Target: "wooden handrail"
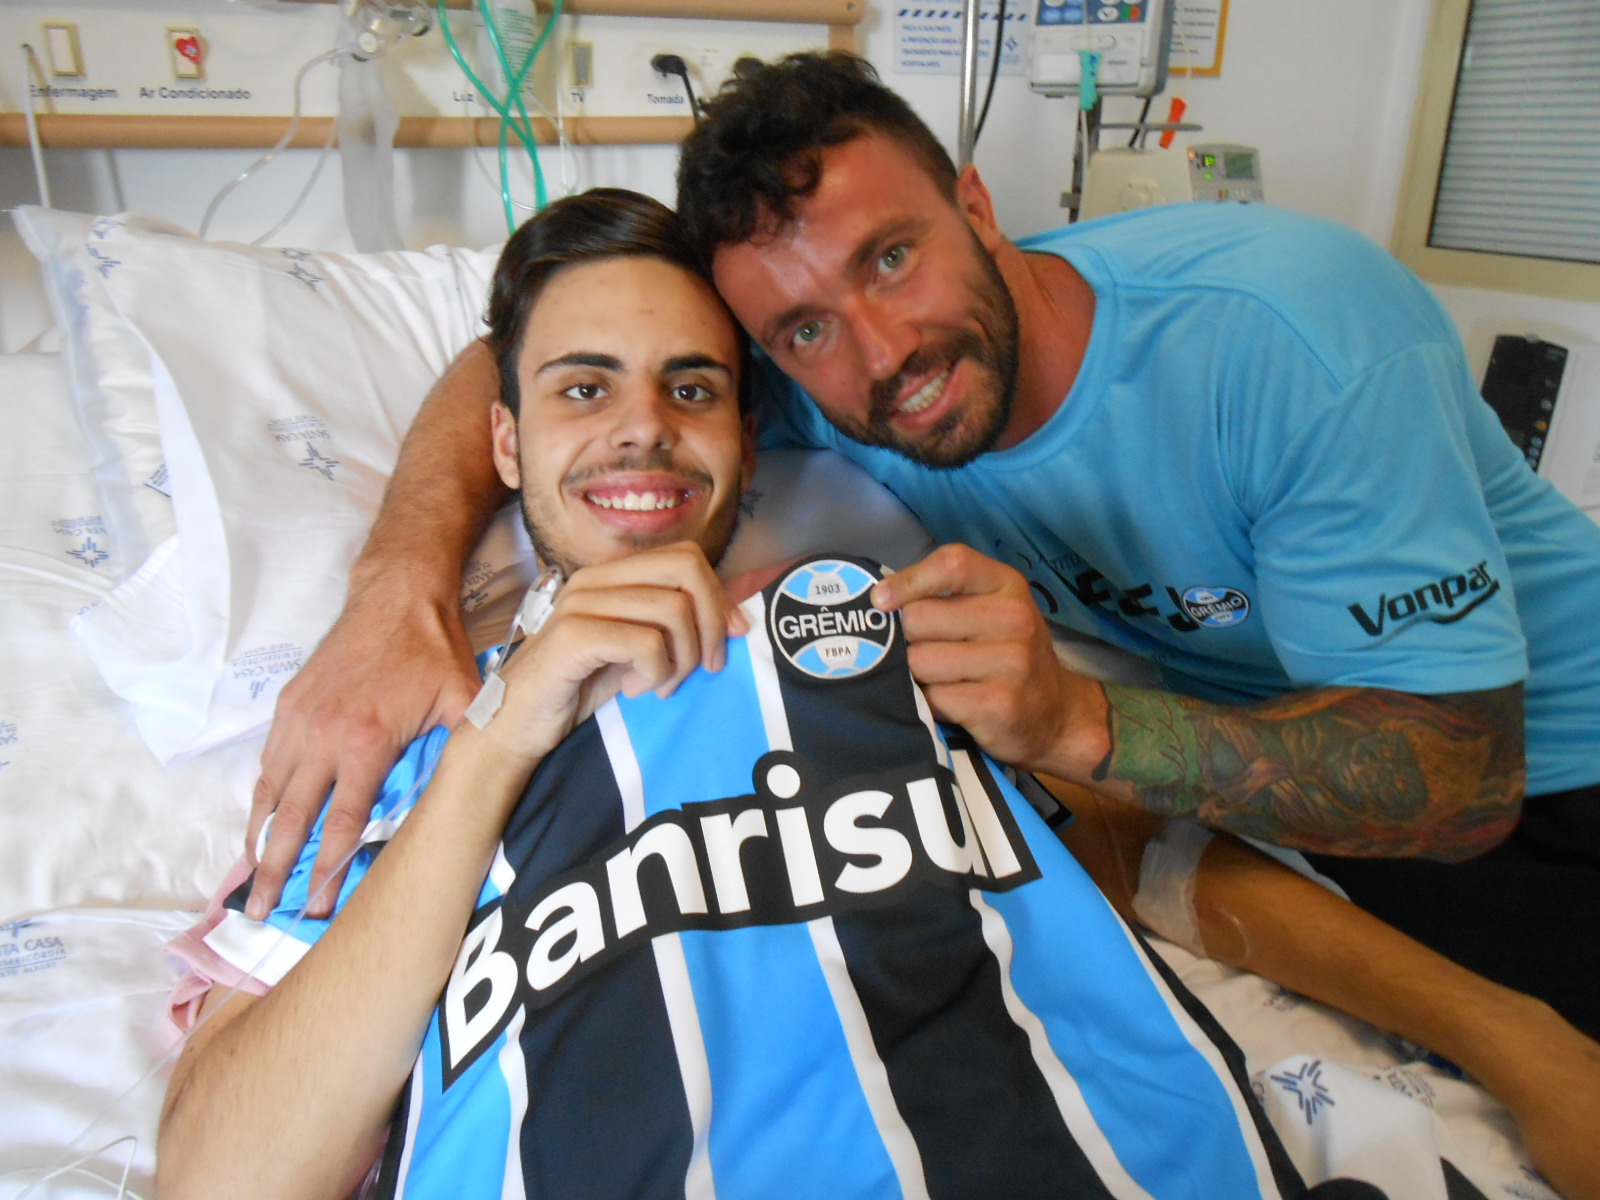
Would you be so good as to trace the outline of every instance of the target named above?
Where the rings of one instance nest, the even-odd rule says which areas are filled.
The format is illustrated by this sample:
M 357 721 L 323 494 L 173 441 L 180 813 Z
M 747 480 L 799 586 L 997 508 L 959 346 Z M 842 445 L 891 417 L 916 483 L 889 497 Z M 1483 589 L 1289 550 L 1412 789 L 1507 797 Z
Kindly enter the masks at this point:
M 118 148 L 263 148 L 274 145 L 287 127 L 288 117 L 206 116 L 179 117 L 107 114 L 40 114 L 36 117 L 41 144 L 47 149 Z M 566 124 L 568 139 L 576 145 L 678 144 L 693 126 L 690 117 L 568 117 Z M 460 148 L 498 144 L 499 118 L 401 117 L 394 144 L 410 148 Z M 291 146 L 320 148 L 328 137 L 332 117 L 310 117 L 302 119 Z M 0 114 L 0 146 L 27 146 L 26 118 L 19 114 Z M 531 123 L 540 144 L 555 144 L 555 126 L 536 116 Z
M 855 25 L 864 19 L 866 0 L 567 0 L 563 11 L 576 15 L 604 15 L 641 17 L 698 18 L 845 25 Z M 450 9 L 468 9 L 474 7 L 473 0 L 445 0 Z M 549 0 L 536 0 L 538 7 L 547 10 L 553 7 Z M 334 3 L 338 0 L 292 0 L 301 3 Z

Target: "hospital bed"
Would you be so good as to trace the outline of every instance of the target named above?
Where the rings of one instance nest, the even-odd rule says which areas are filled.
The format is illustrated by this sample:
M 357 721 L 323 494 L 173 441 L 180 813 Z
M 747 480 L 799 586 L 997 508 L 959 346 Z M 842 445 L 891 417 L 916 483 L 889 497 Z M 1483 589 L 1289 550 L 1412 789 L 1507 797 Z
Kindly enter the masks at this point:
M 431 381 L 477 331 L 495 251 L 454 249 L 362 255 L 204 243 L 175 228 L 138 216 L 95 218 L 32 208 L 15 217 L 38 261 L 57 321 L 58 351 L 0 357 L 0 914 L 0 1197 L 151 1196 L 156 1120 L 178 1034 L 168 1020 L 168 994 L 182 967 L 160 947 L 192 922 L 238 854 L 263 734 L 278 694 L 338 612 L 347 568 L 370 521 L 408 421 Z M 1239 1041 L 1263 1103 L 1308 1179 L 1350 1172 L 1409 1200 L 1446 1200 L 1442 1157 L 1487 1197 L 1555 1197 L 1528 1165 L 1507 1112 L 1477 1087 L 1383 1034 L 1250 976 L 1158 942 L 1158 949 Z M 791 452 L 762 459 L 750 518 L 733 553 L 749 565 L 812 549 L 847 550 L 904 563 L 926 545 L 895 500 L 840 460 Z M 525 540 L 505 513 L 470 559 L 462 602 L 478 646 L 498 640 L 527 582 Z M 1104 674 L 1138 669 L 1101 648 L 1066 647 L 1077 662 Z

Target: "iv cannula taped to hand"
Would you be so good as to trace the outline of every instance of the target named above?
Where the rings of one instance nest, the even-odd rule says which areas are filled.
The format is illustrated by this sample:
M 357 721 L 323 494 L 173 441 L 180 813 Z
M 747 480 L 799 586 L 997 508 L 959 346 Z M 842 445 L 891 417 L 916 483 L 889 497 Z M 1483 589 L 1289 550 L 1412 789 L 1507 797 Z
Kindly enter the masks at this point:
M 523 600 L 512 622 L 506 641 L 489 662 L 481 689 L 464 714 L 479 730 L 485 727 L 502 705 L 506 688 L 499 671 L 509 654 L 525 639 L 538 634 L 552 613 L 556 597 L 565 580 L 561 569 L 552 565 L 542 572 Z

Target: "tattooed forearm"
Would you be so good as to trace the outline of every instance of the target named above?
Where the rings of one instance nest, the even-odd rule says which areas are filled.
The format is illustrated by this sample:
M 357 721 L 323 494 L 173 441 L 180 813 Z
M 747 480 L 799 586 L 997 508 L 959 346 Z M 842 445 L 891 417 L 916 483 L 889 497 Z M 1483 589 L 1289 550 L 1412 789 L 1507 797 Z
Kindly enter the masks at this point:
M 1190 815 L 1233 832 L 1324 853 L 1460 859 L 1489 849 L 1507 835 L 1518 814 L 1524 779 L 1522 686 L 1432 697 L 1372 689 L 1338 688 L 1299 693 L 1243 707 L 1213 704 L 1156 690 L 1107 685 L 1111 751 L 1096 773 L 1097 779 L 1131 785 L 1137 803 L 1153 812 Z

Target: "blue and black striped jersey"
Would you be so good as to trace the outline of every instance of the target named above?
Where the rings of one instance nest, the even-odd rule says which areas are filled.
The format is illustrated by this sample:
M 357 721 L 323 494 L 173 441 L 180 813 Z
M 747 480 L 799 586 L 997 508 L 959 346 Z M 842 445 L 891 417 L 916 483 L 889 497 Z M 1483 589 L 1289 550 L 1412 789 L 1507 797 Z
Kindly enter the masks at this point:
M 1234 1045 L 1113 911 L 1039 814 L 960 731 L 937 725 L 908 672 L 897 619 L 872 611 L 864 595 L 876 577 L 863 562 L 827 558 L 802 565 L 746 604 L 753 632 L 730 643 L 726 669 L 692 676 L 670 700 L 620 698 L 608 704 L 541 766 L 513 814 L 397 1113 L 376 1183 L 381 1196 L 698 1197 L 1271 1197 L 1300 1195 L 1302 1185 L 1252 1098 Z M 232 912 L 210 941 L 247 970 L 268 941 L 312 942 L 324 923 L 294 920 L 320 840 L 312 838 L 277 913 L 259 927 Z M 446 738 L 440 730 L 416 742 L 386 784 L 374 822 L 380 838 L 404 817 Z M 360 856 L 345 887 L 356 886 L 369 858 Z

